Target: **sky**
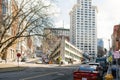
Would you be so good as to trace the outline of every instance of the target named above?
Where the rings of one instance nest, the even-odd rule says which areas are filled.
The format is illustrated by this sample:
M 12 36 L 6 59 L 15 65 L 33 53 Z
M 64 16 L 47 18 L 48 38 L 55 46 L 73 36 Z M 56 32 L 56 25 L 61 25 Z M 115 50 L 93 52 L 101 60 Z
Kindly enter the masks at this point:
M 93 6 L 97 6 L 98 11 L 97 16 L 97 36 L 98 38 L 102 38 L 104 41 L 104 47 L 108 49 L 109 48 L 109 44 L 108 40 L 109 38 L 111 42 L 111 36 L 113 32 L 113 29 L 114 25 L 120 24 L 120 0 L 92 0 L 92 4 Z M 60 14 L 56 17 L 56 21 L 55 25 L 58 27 L 63 27 L 64 24 L 64 28 L 70 28 L 70 18 L 69 13 L 72 9 L 73 5 L 77 3 L 75 2 L 78 0 L 58 0 L 57 5 L 59 13 Z M 111 47 L 111 43 L 110 41 L 110 45 Z

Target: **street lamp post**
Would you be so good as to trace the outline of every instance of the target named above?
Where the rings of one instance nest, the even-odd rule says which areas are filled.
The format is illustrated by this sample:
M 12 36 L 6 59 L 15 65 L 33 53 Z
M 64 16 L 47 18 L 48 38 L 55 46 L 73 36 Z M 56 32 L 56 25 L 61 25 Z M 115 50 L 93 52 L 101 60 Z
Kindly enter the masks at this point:
M 110 39 L 108 39 L 109 48 L 108 53 L 109 51 L 108 56 L 109 58 L 111 55 L 110 43 Z M 111 66 L 111 62 L 109 60 L 109 66 Z
M 110 51 L 110 39 L 108 39 L 109 49 Z

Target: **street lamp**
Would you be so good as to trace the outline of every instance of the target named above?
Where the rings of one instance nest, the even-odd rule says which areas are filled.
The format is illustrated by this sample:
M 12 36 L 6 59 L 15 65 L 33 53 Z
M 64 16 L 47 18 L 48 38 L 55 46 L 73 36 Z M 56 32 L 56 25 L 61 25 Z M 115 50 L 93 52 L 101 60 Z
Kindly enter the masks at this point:
M 110 39 L 108 39 L 109 49 L 110 51 Z

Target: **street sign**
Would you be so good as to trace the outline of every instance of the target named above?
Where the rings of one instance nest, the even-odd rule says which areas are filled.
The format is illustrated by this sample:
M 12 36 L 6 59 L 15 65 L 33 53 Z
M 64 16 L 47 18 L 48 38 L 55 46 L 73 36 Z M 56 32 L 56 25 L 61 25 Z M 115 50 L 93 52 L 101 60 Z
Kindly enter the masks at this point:
M 19 57 L 22 55 L 19 53 L 17 53 L 18 61 L 18 68 L 19 66 Z
M 17 53 L 17 54 L 18 59 L 21 55 L 20 53 Z
M 114 54 L 113 54 L 115 59 L 116 59 L 120 58 L 120 54 L 119 51 L 115 51 Z
M 108 59 L 109 62 L 112 62 L 113 58 L 112 60 L 112 56 L 109 56 Z

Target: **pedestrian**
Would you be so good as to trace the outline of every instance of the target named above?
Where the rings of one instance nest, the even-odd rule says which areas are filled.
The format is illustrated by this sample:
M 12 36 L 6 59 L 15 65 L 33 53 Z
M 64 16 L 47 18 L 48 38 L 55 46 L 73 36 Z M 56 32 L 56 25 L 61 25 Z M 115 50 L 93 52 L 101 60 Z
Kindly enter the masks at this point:
M 112 71 L 111 69 L 113 77 L 116 78 L 116 72 L 117 70 L 116 61 L 113 61 L 113 64 L 111 66 Z
M 45 59 L 43 57 L 42 59 L 42 63 L 45 63 Z
M 7 59 L 5 57 L 4 61 L 5 59 L 5 63 L 7 63 Z
M 47 65 L 49 62 L 49 61 L 46 57 L 45 62 Z
M 57 57 L 56 62 L 58 65 L 59 63 L 59 59 Z

